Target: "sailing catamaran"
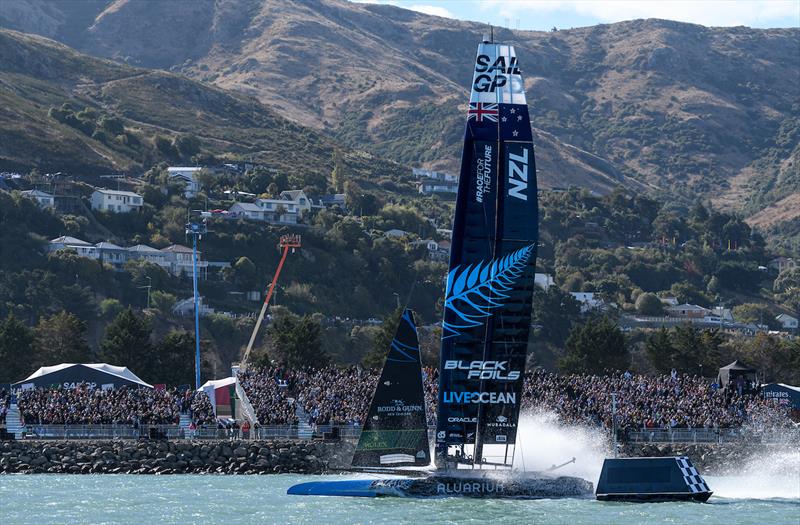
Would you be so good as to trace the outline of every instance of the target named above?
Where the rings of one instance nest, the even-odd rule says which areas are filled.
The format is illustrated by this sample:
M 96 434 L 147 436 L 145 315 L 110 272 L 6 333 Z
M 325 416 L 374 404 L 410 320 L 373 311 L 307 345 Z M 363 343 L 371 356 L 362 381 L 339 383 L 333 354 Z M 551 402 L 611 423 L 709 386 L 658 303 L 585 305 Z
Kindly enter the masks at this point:
M 531 312 L 538 230 L 537 188 L 532 133 L 521 75 L 514 47 L 483 38 L 475 60 L 455 214 L 444 312 L 434 461 L 438 470 L 425 478 L 411 479 L 365 480 L 303 483 L 289 489 L 290 494 L 369 496 L 392 495 L 414 497 L 459 496 L 501 498 L 544 498 L 592 495 L 592 484 L 583 479 L 512 471 L 515 445 L 518 439 L 518 425 Z

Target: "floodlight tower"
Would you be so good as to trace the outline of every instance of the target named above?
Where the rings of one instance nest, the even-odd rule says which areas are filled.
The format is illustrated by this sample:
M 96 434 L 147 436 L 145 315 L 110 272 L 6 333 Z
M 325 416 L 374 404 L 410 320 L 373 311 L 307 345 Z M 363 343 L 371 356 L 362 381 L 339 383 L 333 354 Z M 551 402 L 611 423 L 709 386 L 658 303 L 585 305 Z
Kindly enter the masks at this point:
M 197 250 L 198 240 L 207 232 L 206 221 L 207 220 L 203 219 L 198 222 L 189 221 L 186 225 L 186 234 L 193 236 L 193 292 L 195 316 L 195 389 L 199 389 L 201 385 L 200 343 L 199 316 L 198 272 L 198 259 Z
M 243 357 L 240 368 L 242 371 L 246 371 L 249 357 L 251 351 L 256 337 L 263 320 L 274 290 L 279 276 L 290 248 L 293 254 L 296 248 L 301 248 L 301 240 L 300 235 L 292 234 L 281 236 L 279 241 L 278 248 L 282 250 L 282 255 L 275 274 L 271 282 L 264 302 L 261 309 L 260 313 Z

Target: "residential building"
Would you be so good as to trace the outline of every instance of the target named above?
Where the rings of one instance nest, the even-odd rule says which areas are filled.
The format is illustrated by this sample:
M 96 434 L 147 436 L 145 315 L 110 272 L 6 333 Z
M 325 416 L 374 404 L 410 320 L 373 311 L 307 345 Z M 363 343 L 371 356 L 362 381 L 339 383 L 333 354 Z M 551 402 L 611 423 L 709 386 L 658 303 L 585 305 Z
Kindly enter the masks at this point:
M 128 259 L 128 250 L 125 248 L 110 242 L 100 242 L 94 245 L 96 246 L 98 259 L 103 263 L 110 264 L 118 268 L 122 267 Z
M 425 180 L 418 182 L 417 186 L 419 194 L 446 193 L 457 193 L 458 189 L 458 182 L 443 182 L 432 180 Z
M 229 209 L 229 213 L 234 217 L 244 218 L 249 220 L 264 221 L 273 224 L 285 224 L 290 225 L 298 223 L 298 214 L 295 207 L 292 212 L 285 208 L 275 204 L 277 201 L 280 205 L 281 201 L 269 199 L 258 199 L 256 203 L 236 203 Z
M 184 275 L 191 275 L 193 272 L 193 250 L 183 245 L 172 245 L 159 251 L 166 253 L 165 260 L 168 265 L 168 271 L 174 275 L 179 276 Z M 207 273 L 208 262 L 201 259 L 201 252 L 198 250 L 198 267 L 199 273 Z
M 662 304 L 669 306 L 676 306 L 680 303 L 676 297 L 668 296 L 666 297 L 659 297 L 660 300 Z
M 604 301 L 600 298 L 595 296 L 595 292 L 569 292 L 580 305 L 581 314 L 600 308 L 604 305 Z
M 436 181 L 452 183 L 458 183 L 458 175 L 447 174 L 443 172 L 439 172 L 423 168 L 413 168 L 412 172 L 416 179 L 430 179 Z
M 718 306 L 710 309 L 708 314 L 705 316 L 709 320 L 717 320 L 725 322 L 734 322 L 734 320 L 731 309 Z
M 798 330 L 798 319 L 794 317 L 787 314 L 780 314 L 775 318 L 781 325 L 783 329 L 788 330 Z
M 97 259 L 98 255 L 97 248 L 89 242 L 69 236 L 62 236 L 49 241 L 48 252 L 54 252 L 60 250 L 71 250 L 77 253 L 79 256 Z
M 236 203 L 229 208 L 229 213 L 241 218 L 252 220 L 264 221 L 264 210 L 255 204 L 251 203 Z
M 328 195 L 324 195 L 320 197 L 319 201 L 323 207 L 327 208 L 335 206 L 339 206 L 342 210 L 346 210 L 346 195 L 343 193 L 338 193 L 336 194 Z
M 431 239 L 425 239 L 423 240 L 418 240 L 410 242 L 409 245 L 413 247 L 417 247 L 424 246 L 427 250 L 429 259 L 435 261 L 447 261 L 449 258 L 450 245 L 449 241 L 444 241 L 438 242 Z
M 298 213 L 302 214 L 311 211 L 313 202 L 306 195 L 303 190 L 287 190 L 280 193 L 280 199 L 289 203 L 291 203 Z
M 555 284 L 554 279 L 551 275 L 543 273 L 535 273 L 535 278 L 534 282 L 535 286 L 539 286 L 541 288 L 546 292 L 549 288 Z
M 671 316 L 678 317 L 682 317 L 698 319 L 707 317 L 711 312 L 707 309 L 698 305 L 684 303 L 682 304 L 667 307 L 666 310 Z
M 419 193 L 425 194 L 438 193 L 457 193 L 458 183 L 458 176 L 426 169 L 422 168 L 415 168 L 411 170 L 418 181 L 417 185 Z
M 197 179 L 197 174 L 204 168 L 200 167 L 169 167 L 167 168 L 169 179 L 176 179 L 185 184 L 184 191 L 185 198 L 191 198 L 197 195 L 202 188 L 200 183 Z
M 159 266 L 166 269 L 170 266 L 165 253 L 155 248 L 142 244 L 141 244 L 130 247 L 127 248 L 128 256 L 128 260 L 141 259 Z
M 37 202 L 38 205 L 43 208 L 53 208 L 55 205 L 55 200 L 54 196 L 48 193 L 38 190 L 27 190 L 21 192 L 22 195 Z
M 143 204 L 143 198 L 139 195 L 133 192 L 104 189 L 97 189 L 92 193 L 91 200 L 92 210 L 108 211 L 118 213 L 126 213 L 140 210 Z
M 790 270 L 794 269 L 798 267 L 797 261 L 795 259 L 781 256 L 774 259 L 769 262 L 769 267 L 776 269 L 780 274 L 784 271 Z
M 438 235 L 448 240 L 452 240 L 452 229 L 438 228 L 437 227 L 436 231 Z

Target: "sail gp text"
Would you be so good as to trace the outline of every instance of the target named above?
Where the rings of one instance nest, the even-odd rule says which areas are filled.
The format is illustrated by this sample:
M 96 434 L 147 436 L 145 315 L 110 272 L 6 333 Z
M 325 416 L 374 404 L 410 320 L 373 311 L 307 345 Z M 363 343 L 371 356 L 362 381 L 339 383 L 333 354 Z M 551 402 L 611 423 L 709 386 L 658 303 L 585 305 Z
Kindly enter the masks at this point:
M 492 62 L 490 56 L 481 54 L 476 59 L 475 72 L 480 74 L 474 76 L 473 89 L 477 93 L 486 92 L 494 92 L 499 88 L 503 88 L 508 90 L 513 93 L 523 93 L 523 88 L 516 57 L 509 57 L 506 63 L 507 57 L 500 55 Z
M 476 202 L 483 203 L 484 194 L 491 192 L 492 174 L 492 155 L 493 147 L 489 144 L 484 144 L 484 157 L 478 157 L 476 164 Z
M 445 391 L 443 394 L 443 403 L 448 404 L 516 404 L 516 393 L 512 392 L 457 392 Z

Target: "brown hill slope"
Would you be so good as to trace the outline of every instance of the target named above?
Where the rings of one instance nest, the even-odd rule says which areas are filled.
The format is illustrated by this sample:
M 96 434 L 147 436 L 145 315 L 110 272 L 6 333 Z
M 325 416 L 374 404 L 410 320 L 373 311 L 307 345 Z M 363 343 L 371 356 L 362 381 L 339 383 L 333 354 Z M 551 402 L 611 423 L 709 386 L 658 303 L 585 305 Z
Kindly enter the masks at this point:
M 719 203 L 754 213 L 798 191 L 800 171 L 790 159 L 800 133 L 800 65 L 798 61 L 800 29 L 711 28 L 659 20 L 640 20 L 553 32 L 495 30 L 496 39 L 515 43 L 523 68 L 534 123 L 558 146 L 551 152 L 542 151 L 550 142 L 541 142 L 540 175 L 546 185 L 590 184 L 602 190 L 610 181 L 631 178 L 686 201 L 702 196 L 720 198 Z M 90 8 L 74 9 L 71 3 L 13 0 L 28 10 L 27 30 L 35 30 L 35 12 L 47 12 L 40 29 L 92 53 L 150 67 L 173 68 L 198 79 L 251 94 L 292 120 L 327 130 L 348 144 L 366 144 L 372 151 L 403 162 L 455 169 L 460 145 L 463 106 L 476 42 L 485 28 L 478 24 L 439 18 L 384 5 L 351 4 L 342 0 L 216 0 L 152 2 L 120 0 L 92 5 L 97 16 L 82 25 L 63 23 L 64 18 L 87 20 Z M 570 155 L 574 147 L 606 160 L 598 180 L 591 171 L 563 169 L 561 163 L 548 164 L 547 156 L 568 158 L 572 166 L 584 164 Z M 61 10 L 61 24 L 53 22 L 53 10 Z M 17 24 L 7 15 L 0 23 Z
M 375 158 L 363 153 L 341 148 L 331 139 L 282 117 L 252 98 L 195 81 L 174 73 L 137 68 L 85 55 L 56 42 L 41 37 L 0 29 L 0 168 L 58 170 L 75 174 L 108 172 L 112 170 L 137 171 L 160 161 L 177 162 L 186 161 L 187 157 L 162 146 L 172 138 L 191 136 L 198 138 L 200 151 L 213 154 L 232 154 L 266 163 L 285 172 L 298 183 L 316 186 L 321 192 L 326 189 L 336 149 L 350 174 L 360 178 L 382 176 L 405 177 L 408 171 L 395 163 Z

